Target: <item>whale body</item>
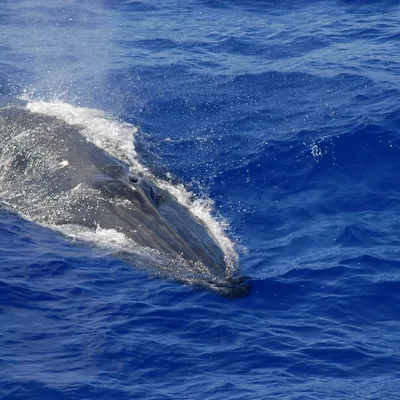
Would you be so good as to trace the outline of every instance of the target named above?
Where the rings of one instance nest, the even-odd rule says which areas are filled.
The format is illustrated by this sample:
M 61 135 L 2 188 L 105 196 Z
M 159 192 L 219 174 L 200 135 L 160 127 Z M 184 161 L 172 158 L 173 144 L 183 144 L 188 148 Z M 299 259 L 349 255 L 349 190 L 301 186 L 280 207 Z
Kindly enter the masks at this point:
M 141 266 L 158 275 L 204 286 L 230 297 L 242 296 L 248 293 L 250 288 L 227 264 L 224 253 L 206 226 L 166 190 L 159 187 L 148 177 L 130 170 L 129 166 L 87 140 L 80 132 L 80 128 L 53 116 L 32 112 L 19 104 L 0 108 L 0 200 L 12 210 L 30 220 L 68 233 L 82 229 L 94 231 L 101 229 L 124 234 L 138 251 L 119 251 L 119 256 L 140 265 L 138 253 L 147 255 L 146 262 L 141 261 Z

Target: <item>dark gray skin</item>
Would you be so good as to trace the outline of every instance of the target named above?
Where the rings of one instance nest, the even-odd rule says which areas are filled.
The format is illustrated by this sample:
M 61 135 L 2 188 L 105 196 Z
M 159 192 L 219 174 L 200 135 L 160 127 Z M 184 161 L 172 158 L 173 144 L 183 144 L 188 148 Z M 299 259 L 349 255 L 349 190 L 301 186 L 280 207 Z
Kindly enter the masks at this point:
M 164 257 L 161 269 L 158 262 L 156 274 L 209 287 L 228 297 L 244 296 L 250 289 L 227 268 L 222 250 L 203 224 L 164 190 L 159 189 L 151 182 L 137 175 L 132 175 L 127 166 L 85 139 L 79 132 L 78 128 L 67 124 L 57 118 L 31 112 L 20 106 L 11 106 L 0 109 L 0 199 L 12 209 L 31 220 L 51 226 L 82 226 L 93 229 L 113 229 L 123 233 L 141 247 L 152 249 Z M 134 256 L 127 253 L 121 257 L 129 259 Z

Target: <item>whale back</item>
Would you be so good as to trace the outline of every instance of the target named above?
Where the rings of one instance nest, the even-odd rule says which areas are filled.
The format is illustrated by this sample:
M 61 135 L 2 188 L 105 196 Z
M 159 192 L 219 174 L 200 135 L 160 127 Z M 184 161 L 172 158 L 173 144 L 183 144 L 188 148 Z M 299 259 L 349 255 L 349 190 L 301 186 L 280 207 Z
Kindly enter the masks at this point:
M 24 107 L 13 106 L 0 109 L 0 199 L 12 209 L 31 220 L 51 227 L 80 226 L 93 230 L 102 229 L 123 233 L 134 245 L 158 255 L 167 255 L 159 272 L 176 278 L 194 282 L 211 282 L 228 292 L 231 285 L 238 293 L 244 290 L 232 280 L 223 252 L 206 226 L 165 190 L 160 189 L 152 182 L 140 177 L 129 182 L 130 172 L 128 166 L 86 140 L 80 133 L 81 127 L 70 125 L 55 117 L 31 112 Z

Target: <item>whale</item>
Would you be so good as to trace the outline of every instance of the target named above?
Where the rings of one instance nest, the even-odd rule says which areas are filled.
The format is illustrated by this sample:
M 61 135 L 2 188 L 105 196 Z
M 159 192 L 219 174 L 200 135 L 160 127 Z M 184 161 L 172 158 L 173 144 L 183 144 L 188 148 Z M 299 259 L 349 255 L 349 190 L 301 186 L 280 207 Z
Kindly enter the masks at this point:
M 95 232 L 101 230 L 108 232 L 111 240 L 113 235 L 123 235 L 127 240 L 126 248 L 115 250 L 116 256 L 141 268 L 153 275 L 188 283 L 196 287 L 203 287 L 229 298 L 242 297 L 250 292 L 251 286 L 229 263 L 218 241 L 203 222 L 165 188 L 158 184 L 155 177 L 140 170 L 136 171 L 124 161 L 117 158 L 85 138 L 81 126 L 70 124 L 55 116 L 30 111 L 24 104 L 8 104 L 0 108 L 0 201 L 10 210 L 35 223 L 41 224 L 69 235 L 73 232 Z

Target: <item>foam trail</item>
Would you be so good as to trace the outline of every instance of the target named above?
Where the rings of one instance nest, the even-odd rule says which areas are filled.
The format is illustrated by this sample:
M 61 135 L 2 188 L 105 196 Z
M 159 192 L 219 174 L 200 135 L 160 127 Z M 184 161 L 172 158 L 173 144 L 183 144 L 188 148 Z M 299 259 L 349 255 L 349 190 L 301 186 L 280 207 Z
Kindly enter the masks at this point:
M 40 101 L 27 103 L 27 107 L 31 112 L 40 113 L 56 117 L 64 121 L 70 125 L 81 127 L 81 133 L 89 141 L 95 144 L 96 146 L 105 150 L 114 157 L 124 162 L 129 165 L 145 170 L 143 166 L 138 163 L 134 143 L 134 139 L 137 132 L 137 128 L 130 124 L 113 119 L 102 111 L 83 107 L 75 107 L 67 103 L 59 102 L 47 102 Z

